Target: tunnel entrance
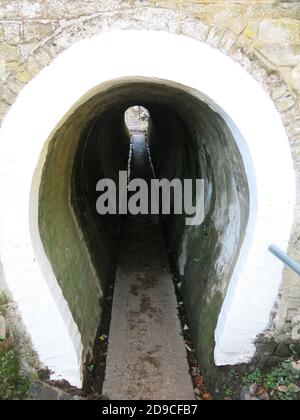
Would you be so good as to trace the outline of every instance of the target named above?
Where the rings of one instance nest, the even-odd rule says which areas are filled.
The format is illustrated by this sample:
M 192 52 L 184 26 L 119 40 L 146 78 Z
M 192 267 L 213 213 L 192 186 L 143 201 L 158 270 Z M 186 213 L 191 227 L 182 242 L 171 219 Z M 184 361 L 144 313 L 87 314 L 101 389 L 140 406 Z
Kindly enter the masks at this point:
M 282 276 L 282 266 L 268 256 L 268 246 L 273 242 L 286 251 L 290 237 L 295 203 L 293 164 L 288 140 L 279 115 L 270 99 L 259 84 L 240 66 L 217 50 L 203 43 L 187 37 L 152 31 L 116 31 L 75 44 L 25 87 L 2 125 L 0 152 L 2 172 L 1 194 L 5 199 L 1 206 L 1 219 L 6 221 L 1 232 L 0 251 L 5 279 L 41 360 L 53 373 L 52 377 L 66 379 L 74 385 L 82 386 L 84 362 L 91 352 L 101 317 L 106 290 L 115 277 L 123 219 L 117 215 L 98 216 L 95 206 L 97 195 L 94 182 L 105 177 L 116 180 L 120 169 L 127 170 L 130 145 L 130 135 L 123 116 L 127 109 L 139 103 L 150 112 L 147 140 L 157 178 L 201 178 L 205 180 L 205 221 L 200 227 L 186 226 L 181 216 L 161 217 L 165 241 L 174 270 L 182 280 L 182 290 L 198 359 L 208 372 L 214 366 L 238 364 L 250 361 L 255 352 L 255 338 L 265 330 L 277 297 Z M 134 44 L 140 42 L 139 59 L 136 63 L 128 53 L 128 45 Z M 286 186 L 281 177 L 279 166 L 292 182 Z
M 165 287 L 163 281 L 170 271 L 165 245 L 175 273 L 182 278 L 182 289 L 198 357 L 208 368 L 213 361 L 215 329 L 227 286 L 245 235 L 249 211 L 249 197 L 247 180 L 242 159 L 231 132 L 223 119 L 207 105 L 179 87 L 153 81 L 137 82 L 129 80 L 115 85 L 82 105 L 56 133 L 49 147 L 40 188 L 39 209 L 39 228 L 45 250 L 81 333 L 87 357 L 91 348 L 90 340 L 97 328 L 99 305 L 103 308 L 103 301 L 117 271 L 116 307 L 119 313 L 115 313 L 114 305 L 110 338 L 112 359 L 108 361 L 108 390 L 113 394 L 114 387 L 109 378 L 113 378 L 118 360 L 123 361 L 125 356 L 117 356 L 122 349 L 121 343 L 127 343 L 123 332 L 135 334 L 142 340 L 142 333 L 151 335 L 151 322 L 161 341 L 154 337 L 155 347 L 148 336 L 149 347 L 141 350 L 142 354 L 161 348 L 159 355 L 164 355 L 160 362 L 164 371 L 171 374 L 177 370 L 163 364 L 169 359 L 179 366 L 178 355 L 186 352 L 183 346 L 171 344 L 179 324 L 176 320 L 176 307 L 172 278 Z M 155 175 L 160 179 L 205 179 L 205 222 L 199 226 L 186 226 L 184 215 L 173 214 L 160 216 L 166 245 L 160 236 L 157 218 L 132 219 L 116 214 L 99 215 L 96 210 L 97 193 L 96 186 L 99 179 L 108 178 L 119 184 L 119 172 L 127 169 L 130 153 L 133 174 L 149 181 Z M 137 292 L 137 299 L 142 299 L 140 311 L 136 302 L 131 306 L 124 294 L 127 286 L 133 292 L 151 281 L 166 288 L 160 291 L 153 287 Z M 174 328 L 160 321 L 160 312 L 173 310 Z M 82 233 L 82 241 L 76 240 L 74 218 Z M 158 373 L 152 372 L 159 383 L 166 385 Z M 141 118 L 142 109 L 146 113 L 147 125 Z M 130 276 L 130 271 L 140 280 L 135 283 Z M 124 373 L 124 386 L 128 386 L 128 375 Z M 126 348 L 129 360 L 135 353 Z M 147 273 L 149 262 L 153 272 Z M 134 371 L 134 359 L 129 368 Z M 127 284 L 123 272 L 128 274 Z M 134 336 L 131 341 L 139 345 Z M 180 380 L 172 378 L 172 384 Z M 154 294 L 150 298 L 146 291 Z M 177 369 L 183 379 L 182 370 Z M 122 322 L 127 319 L 126 328 Z
M 124 117 L 125 117 L 125 122 L 130 133 L 133 134 L 136 132 L 141 132 L 147 133 L 149 125 L 149 122 L 150 116 L 149 112 L 145 107 L 138 105 L 126 109 Z

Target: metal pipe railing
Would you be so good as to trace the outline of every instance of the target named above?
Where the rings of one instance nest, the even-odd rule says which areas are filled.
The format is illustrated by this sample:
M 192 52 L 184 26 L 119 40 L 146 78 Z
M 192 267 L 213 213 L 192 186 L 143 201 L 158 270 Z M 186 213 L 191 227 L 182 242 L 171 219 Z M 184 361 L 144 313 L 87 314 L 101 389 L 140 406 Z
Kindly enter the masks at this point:
M 287 266 L 299 275 L 300 275 L 300 264 L 293 259 L 276 246 L 273 245 L 269 247 L 269 251 L 276 257 L 280 260 Z

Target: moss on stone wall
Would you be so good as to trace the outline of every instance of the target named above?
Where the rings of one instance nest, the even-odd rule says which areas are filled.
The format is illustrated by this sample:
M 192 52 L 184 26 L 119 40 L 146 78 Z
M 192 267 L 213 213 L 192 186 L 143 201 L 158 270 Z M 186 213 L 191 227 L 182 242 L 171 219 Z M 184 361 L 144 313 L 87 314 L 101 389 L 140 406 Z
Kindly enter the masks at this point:
M 30 382 L 28 378 L 21 373 L 20 364 L 20 357 L 16 349 L 12 343 L 8 343 L 8 339 L 6 345 L 4 345 L 5 343 L 0 341 L 0 400 L 21 400 L 25 398 L 28 390 Z
M 208 378 L 212 378 L 215 370 L 213 356 L 215 345 L 214 336 L 218 318 L 236 260 L 243 241 L 249 214 L 249 197 L 247 181 L 241 156 L 231 133 L 223 119 L 204 104 L 181 93 L 177 100 L 172 98 L 171 112 L 154 108 L 152 112 L 149 107 L 152 120 L 150 127 L 149 138 L 156 173 L 159 178 L 173 179 L 174 178 L 189 179 L 204 178 L 206 187 L 205 196 L 206 217 L 202 225 L 193 227 L 185 226 L 184 216 L 175 215 L 162 218 L 171 259 L 177 273 L 183 280 L 183 293 L 188 314 L 191 331 L 199 360 Z
M 104 178 L 114 179 L 117 186 L 119 171 L 127 171 L 130 135 L 125 125 L 124 114 L 124 108 L 116 112 L 106 113 L 89 124 L 86 130 L 82 133 L 80 142 L 77 150 L 73 168 L 71 200 L 77 218 L 85 237 L 93 264 L 97 271 L 102 290 L 105 291 L 107 287 L 111 285 L 114 279 L 118 249 L 118 242 L 121 225 L 121 221 L 118 215 L 107 215 L 99 217 L 97 213 L 95 204 L 99 194 L 96 190 L 96 185 L 98 181 Z
M 40 233 L 44 248 L 53 268 L 57 280 L 67 301 L 74 319 L 81 333 L 84 348 L 88 349 L 92 344 L 99 323 L 101 311 L 99 304 L 101 293 L 100 285 L 90 258 L 82 233 L 78 227 L 70 201 L 71 200 L 70 191 L 72 170 L 81 127 L 75 119 L 71 119 L 70 123 L 60 129 L 50 143 L 46 162 L 44 167 L 40 190 L 39 209 L 39 223 Z
M 124 112 L 126 108 L 119 107 L 111 113 L 107 114 L 110 107 L 115 108 L 117 88 L 110 88 L 103 94 L 97 95 L 76 110 L 50 139 L 40 187 L 39 206 L 39 223 L 40 233 L 46 254 L 51 264 L 53 271 L 81 334 L 85 357 L 91 350 L 101 318 L 102 298 L 108 282 L 113 280 L 116 261 L 117 241 L 120 224 L 117 216 L 99 216 L 96 212 L 96 184 L 102 177 L 116 179 L 120 170 L 126 170 L 129 145 L 128 133 L 125 129 Z

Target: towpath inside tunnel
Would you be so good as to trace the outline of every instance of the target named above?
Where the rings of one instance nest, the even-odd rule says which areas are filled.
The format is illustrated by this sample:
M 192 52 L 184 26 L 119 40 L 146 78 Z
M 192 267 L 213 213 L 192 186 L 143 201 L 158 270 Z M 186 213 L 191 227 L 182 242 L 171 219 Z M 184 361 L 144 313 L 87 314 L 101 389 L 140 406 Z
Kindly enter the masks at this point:
M 128 215 L 124 221 L 113 301 L 112 314 L 109 337 L 106 372 L 102 395 L 109 400 L 188 400 L 195 399 L 178 312 L 177 301 L 165 243 L 158 217 L 141 215 L 134 216 Z M 131 178 L 143 178 L 149 183 L 153 176 L 150 158 L 144 133 L 135 131 L 132 140 L 132 151 Z

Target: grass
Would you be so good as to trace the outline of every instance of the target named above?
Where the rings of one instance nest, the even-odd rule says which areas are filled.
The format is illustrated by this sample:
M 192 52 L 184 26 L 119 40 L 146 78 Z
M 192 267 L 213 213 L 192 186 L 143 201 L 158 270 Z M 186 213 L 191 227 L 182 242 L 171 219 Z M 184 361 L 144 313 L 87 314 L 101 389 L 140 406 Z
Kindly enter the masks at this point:
M 295 400 L 299 396 L 299 392 L 295 389 L 295 385 L 299 385 L 300 379 L 300 371 L 295 370 L 292 365 L 292 364 L 288 362 L 284 362 L 278 367 L 265 372 L 261 372 L 258 368 L 253 373 L 245 375 L 243 378 L 243 384 L 250 387 L 250 386 L 255 383 L 270 394 L 271 399 L 276 400 Z
M 256 398 L 263 398 L 267 393 L 271 401 L 272 400 L 300 400 L 300 392 L 298 392 L 300 388 L 300 371 L 294 369 L 291 361 L 286 361 L 275 367 L 262 370 L 258 368 L 249 373 L 242 373 L 240 369 L 232 368 L 227 371 L 226 378 L 221 389 L 221 394 L 225 400 L 239 400 L 241 392 L 243 387 L 250 389 L 251 385 L 257 384 Z
M 19 357 L 13 341 L 7 333 L 7 338 L 4 340 L 0 340 L 0 400 L 20 400 L 24 399 L 29 388 L 29 379 L 27 378 L 21 373 Z M 0 314 L 5 314 L 5 306 L 8 301 L 4 293 L 0 289 Z
M 246 386 L 250 387 L 253 383 L 260 384 L 262 381 L 262 374 L 260 370 L 261 369 L 257 369 L 252 373 L 248 374 L 243 377 L 243 385 Z
M 29 387 L 29 380 L 24 376 L 20 372 L 20 365 L 18 356 L 15 349 L 14 349 L 13 345 L 11 345 L 3 350 L 0 349 L 0 400 L 20 400 L 24 399 Z

